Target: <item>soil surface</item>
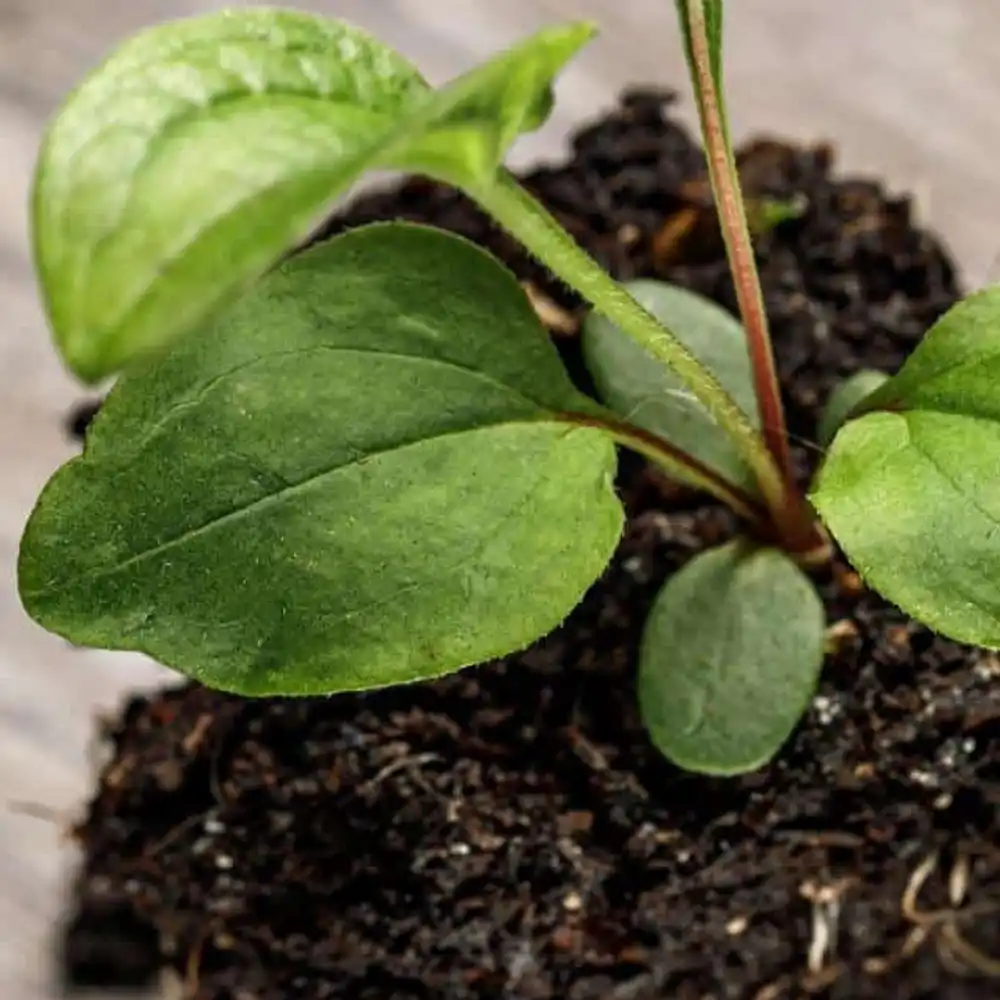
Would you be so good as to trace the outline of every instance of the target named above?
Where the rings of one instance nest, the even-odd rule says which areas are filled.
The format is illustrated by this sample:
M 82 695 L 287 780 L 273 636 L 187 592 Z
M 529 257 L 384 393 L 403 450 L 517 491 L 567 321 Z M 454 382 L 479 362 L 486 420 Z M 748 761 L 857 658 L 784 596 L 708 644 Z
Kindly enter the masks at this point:
M 108 727 L 109 760 L 78 836 L 84 858 L 61 962 L 69 983 L 107 985 L 142 981 L 164 960 L 179 994 L 200 1000 L 758 1000 L 810 996 L 841 1000 L 984 1000 L 1000 993 L 1000 660 L 935 637 L 871 594 L 841 562 L 821 580 L 829 615 L 829 658 L 813 707 L 777 760 L 743 779 L 711 780 L 679 773 L 653 751 L 637 719 L 632 675 L 644 613 L 665 576 L 734 527 L 724 510 L 665 484 L 633 460 L 625 464 L 620 484 L 632 516 L 612 566 L 564 627 L 525 653 L 430 684 L 333 699 L 247 701 L 191 685 L 134 700 Z M 877 183 L 833 179 L 830 150 L 761 142 L 745 149 L 741 160 L 750 195 L 796 199 L 803 213 L 758 238 L 762 274 L 799 462 L 813 467 L 816 412 L 837 379 L 862 365 L 894 369 L 958 292 L 948 256 Z M 669 115 L 669 95 L 635 92 L 616 111 L 574 136 L 569 160 L 524 177 L 585 246 L 620 277 L 661 274 L 734 306 L 721 246 L 706 203 L 702 154 Z M 504 258 L 527 283 L 575 371 L 579 304 L 458 195 L 424 181 L 360 201 L 330 229 L 396 216 L 432 222 L 471 236 Z

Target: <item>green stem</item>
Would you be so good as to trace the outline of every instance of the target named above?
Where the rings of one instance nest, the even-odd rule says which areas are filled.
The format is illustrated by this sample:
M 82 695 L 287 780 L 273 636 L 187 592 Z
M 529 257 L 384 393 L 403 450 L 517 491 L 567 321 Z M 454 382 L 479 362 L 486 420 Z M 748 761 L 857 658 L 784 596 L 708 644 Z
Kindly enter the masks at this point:
M 788 489 L 792 488 L 793 478 L 787 430 L 766 312 L 735 160 L 730 142 L 720 82 L 717 78 L 718 51 L 713 55 L 704 0 L 688 0 L 679 7 L 687 42 L 687 54 L 699 110 L 711 184 L 751 357 L 762 435 Z M 716 36 L 715 46 L 722 43 Z
M 660 468 L 670 477 L 691 485 L 719 499 L 738 515 L 763 532 L 770 522 L 768 512 L 755 497 L 730 481 L 702 462 L 656 435 L 627 422 L 619 420 L 610 414 L 598 415 L 572 412 L 561 414 L 562 418 L 576 426 L 601 429 L 621 445 L 639 454 Z
M 581 248 L 550 213 L 505 170 L 501 169 L 493 182 L 468 191 L 480 206 L 558 277 L 575 290 L 652 355 L 672 370 L 732 439 L 737 449 L 754 473 L 768 507 L 780 519 L 787 508 L 786 487 L 782 475 L 761 437 L 740 408 L 715 378 L 674 335 L 643 307 Z

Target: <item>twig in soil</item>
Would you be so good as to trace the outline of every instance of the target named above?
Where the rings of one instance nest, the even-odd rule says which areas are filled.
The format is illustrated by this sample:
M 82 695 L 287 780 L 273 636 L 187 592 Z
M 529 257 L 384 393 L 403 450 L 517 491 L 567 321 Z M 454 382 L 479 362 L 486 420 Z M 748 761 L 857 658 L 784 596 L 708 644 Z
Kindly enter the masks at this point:
M 938 944 L 939 952 L 943 962 L 945 952 L 942 951 L 942 946 L 959 959 L 958 971 L 966 974 L 970 971 L 981 976 L 1000 979 L 1000 959 L 994 958 L 984 953 L 972 945 L 961 936 L 955 922 L 951 921 L 941 927 Z
M 200 987 L 200 970 L 206 937 L 203 935 L 196 946 L 189 952 L 185 966 L 184 987 L 185 997 L 191 1000 L 196 1000 Z
M 921 911 L 918 907 L 919 896 L 926 882 L 936 869 L 938 864 L 938 854 L 934 852 L 927 856 L 917 867 L 913 872 L 905 888 L 901 901 L 901 912 L 905 919 L 916 925 L 925 925 L 942 918 L 951 911 L 946 910 L 928 911 Z
M 864 840 L 860 836 L 846 832 L 834 831 L 811 831 L 788 829 L 775 831 L 772 836 L 777 841 L 789 842 L 794 846 L 801 845 L 812 848 L 834 848 L 855 849 L 863 846 Z
M 69 836 L 75 819 L 69 812 L 41 803 L 18 800 L 10 800 L 7 804 L 8 810 L 11 814 L 24 816 L 39 820 L 59 826 L 65 835 Z
M 777 1000 L 794 985 L 794 980 L 792 976 L 786 976 L 763 987 L 755 993 L 753 1000 Z
M 206 817 L 207 812 L 201 812 L 189 816 L 173 827 L 157 841 L 143 851 L 140 859 L 147 860 L 154 857 L 176 840 L 191 828 Z
M 599 772 L 608 770 L 610 766 L 606 756 L 586 738 L 576 725 L 572 725 L 568 731 L 570 746 L 574 753 L 591 769 Z
M 969 884 L 968 859 L 963 855 L 959 855 L 950 871 L 948 882 L 949 900 L 952 906 L 926 911 L 919 909 L 918 901 L 921 890 L 938 866 L 938 856 L 935 852 L 930 855 L 916 868 L 911 876 L 901 901 L 901 912 L 905 919 L 918 926 L 929 926 L 951 922 L 970 916 L 996 912 L 1000 908 L 1000 904 L 994 903 L 975 904 L 963 906 Z
M 854 879 L 842 879 L 830 884 L 820 886 L 811 881 L 805 883 L 800 890 L 803 897 L 812 903 L 812 932 L 807 955 L 807 970 L 811 977 L 819 976 L 835 965 L 841 898 L 848 887 L 853 883 Z
M 882 975 L 916 953 L 927 940 L 932 940 L 941 963 L 958 975 L 976 974 L 992 978 L 1000 978 L 1000 960 L 984 953 L 965 940 L 959 930 L 959 923 L 975 915 L 997 912 L 1000 904 L 964 905 L 970 882 L 968 858 L 960 853 L 950 870 L 947 883 L 949 907 L 932 910 L 920 910 L 919 895 L 938 865 L 938 855 L 934 851 L 918 865 L 911 875 L 901 899 L 901 915 L 913 926 L 897 956 L 871 958 L 864 965 L 870 974 Z
M 844 971 L 844 967 L 840 962 L 826 966 L 817 973 L 808 973 L 798 984 L 803 991 L 808 994 L 822 993 L 838 979 Z
M 227 804 L 227 796 L 224 794 L 219 772 L 226 737 L 244 710 L 244 706 L 241 702 L 235 709 L 228 709 L 214 717 L 215 743 L 210 755 L 208 780 L 210 791 L 216 803 L 221 807 Z
M 159 991 L 156 995 L 162 1000 L 191 1000 L 186 994 L 186 987 L 183 979 L 172 967 L 166 966 L 160 971 L 159 982 Z
M 104 776 L 103 783 L 106 788 L 116 791 L 124 784 L 126 778 L 134 769 L 137 762 L 135 756 L 127 753 L 119 760 L 111 765 Z
M 522 281 L 521 285 L 539 319 L 551 333 L 566 337 L 574 335 L 579 332 L 580 321 L 578 317 L 561 307 L 537 287 L 532 281 Z
M 365 794 L 375 789 L 385 780 L 393 774 L 401 770 L 409 768 L 420 768 L 429 763 L 442 761 L 441 755 L 431 752 L 401 757 L 382 768 L 376 775 L 360 786 L 358 790 L 360 794 Z
M 949 875 L 948 886 L 949 899 L 953 907 L 960 907 L 964 900 L 967 892 L 969 881 L 969 868 L 968 859 L 963 855 L 959 855 Z
M 931 927 L 922 925 L 911 928 L 898 952 L 894 955 L 888 956 L 871 956 L 864 961 L 863 968 L 870 975 L 880 977 L 887 974 L 917 953 L 931 933 Z
M 680 247 L 686 237 L 691 233 L 698 221 L 699 216 L 698 209 L 691 206 L 687 206 L 668 218 L 654 236 L 652 244 L 654 261 L 658 268 L 667 268 L 678 260 Z
M 209 729 L 211 728 L 213 721 L 213 715 L 206 713 L 199 715 L 187 736 L 183 740 L 181 745 L 185 752 L 191 756 L 195 755 Z

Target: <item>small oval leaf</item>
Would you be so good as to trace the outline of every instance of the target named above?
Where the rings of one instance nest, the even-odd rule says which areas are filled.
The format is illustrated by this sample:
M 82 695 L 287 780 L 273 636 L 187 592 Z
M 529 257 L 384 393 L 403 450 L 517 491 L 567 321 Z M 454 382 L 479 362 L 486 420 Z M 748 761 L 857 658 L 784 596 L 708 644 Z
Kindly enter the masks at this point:
M 377 225 L 347 234 L 284 263 L 203 334 L 183 338 L 162 362 L 119 380 L 90 430 L 84 454 L 60 469 L 43 491 L 22 540 L 18 580 L 25 608 L 40 624 L 80 645 L 139 650 L 212 686 L 252 694 L 303 694 L 367 688 L 431 677 L 523 647 L 558 624 L 604 568 L 619 537 L 623 513 L 614 492 L 615 447 L 602 431 L 574 426 L 562 413 L 586 406 L 513 276 L 487 254 L 458 237 L 416 226 Z
M 73 93 L 47 132 L 36 169 L 33 216 L 35 258 L 49 319 L 64 360 L 79 377 L 92 382 L 111 375 L 199 324 L 263 273 L 321 222 L 338 196 L 366 170 L 385 165 L 436 172 L 455 184 L 495 169 L 519 131 L 534 128 L 545 117 L 552 76 L 594 32 L 590 24 L 548 29 L 435 93 L 405 59 L 358 29 L 331 19 L 288 11 L 260 9 L 222 12 L 161 25 L 131 39 Z
M 643 720 L 656 747 L 681 768 L 708 774 L 729 775 L 754 770 L 775 755 L 794 728 L 812 696 L 823 661 L 824 609 L 813 585 L 793 561 L 777 549 L 753 547 L 741 540 L 699 554 L 670 579 L 658 595 L 646 625 L 640 652 L 638 692 Z
M 866 369 L 855 373 L 838 385 L 831 394 L 824 408 L 817 430 L 818 444 L 824 448 L 828 447 L 840 428 L 872 393 L 886 383 L 890 376 L 880 371 Z
M 1000 393 L 1000 287 L 975 294 L 953 308 L 933 326 L 899 373 L 874 392 L 865 403 L 866 414 L 848 422 L 836 436 L 820 472 L 812 500 L 839 544 L 868 583 L 907 613 L 946 636 L 982 646 L 1000 649 Z
M 732 443 L 731 437 L 690 393 L 678 377 L 619 328 L 595 311 L 583 322 L 582 341 L 585 362 L 603 401 L 620 417 L 655 434 L 703 462 L 732 483 L 757 495 L 757 480 Z M 728 312 L 707 298 L 674 285 L 650 279 L 639 279 L 624 285 L 641 304 L 669 328 L 715 376 L 756 427 L 758 420 L 755 391 L 743 327 Z

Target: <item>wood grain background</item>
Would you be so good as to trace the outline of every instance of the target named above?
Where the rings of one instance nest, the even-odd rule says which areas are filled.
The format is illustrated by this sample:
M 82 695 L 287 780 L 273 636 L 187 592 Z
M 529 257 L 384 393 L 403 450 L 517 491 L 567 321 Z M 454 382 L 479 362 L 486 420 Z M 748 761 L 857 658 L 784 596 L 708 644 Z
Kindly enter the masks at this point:
M 33 160 L 43 123 L 68 88 L 119 39 L 144 24 L 219 7 L 208 0 L 0 0 L 0 539 L 0 993 L 9 1000 L 36 1000 L 53 995 L 49 936 L 60 907 L 71 852 L 62 841 L 59 818 L 72 818 L 86 794 L 93 764 L 89 750 L 95 714 L 114 706 L 124 693 L 163 678 L 161 670 L 135 657 L 72 650 L 26 621 L 13 589 L 16 544 L 28 510 L 45 479 L 73 451 L 60 429 L 65 409 L 80 393 L 55 360 L 37 304 L 26 234 L 26 202 Z M 916 191 L 923 217 L 945 234 L 972 285 L 989 277 L 1000 248 L 1000 64 L 994 49 L 1000 26 L 1000 4 L 986 0 L 732 0 L 726 70 L 736 133 L 776 132 L 806 140 L 835 139 L 844 170 L 877 173 L 899 190 Z M 518 146 L 515 163 L 553 155 L 569 125 L 608 106 L 618 88 L 628 81 L 682 85 L 684 78 L 671 0 L 299 0 L 297 5 L 345 17 L 373 30 L 420 64 L 435 82 L 451 76 L 535 27 L 570 17 L 592 17 L 604 26 L 602 36 L 562 78 L 557 113 L 544 130 Z

